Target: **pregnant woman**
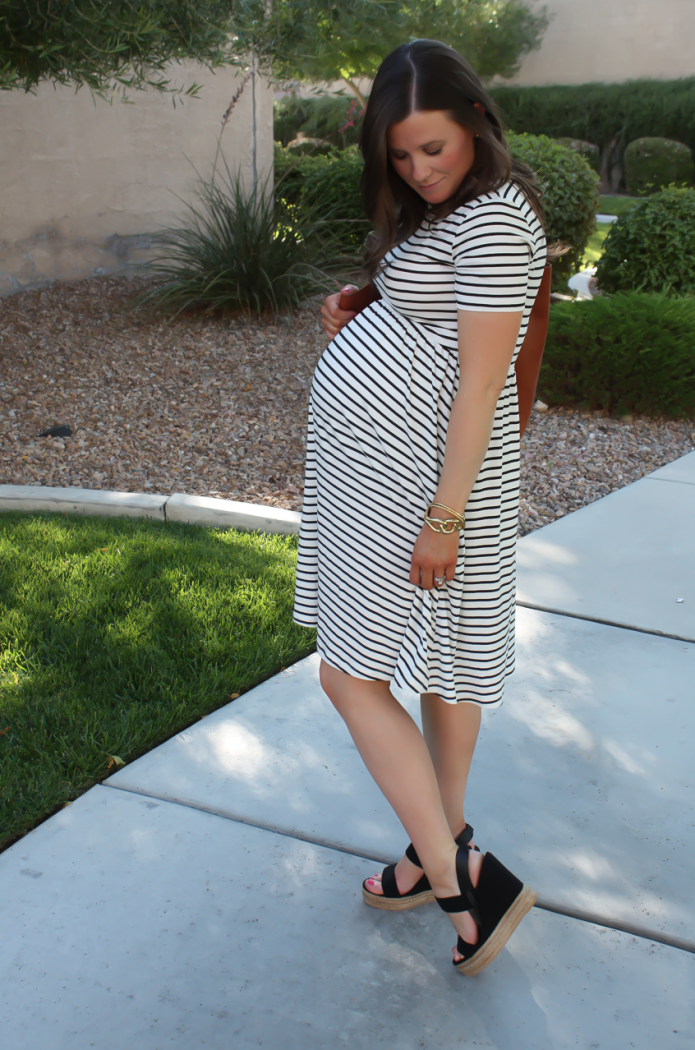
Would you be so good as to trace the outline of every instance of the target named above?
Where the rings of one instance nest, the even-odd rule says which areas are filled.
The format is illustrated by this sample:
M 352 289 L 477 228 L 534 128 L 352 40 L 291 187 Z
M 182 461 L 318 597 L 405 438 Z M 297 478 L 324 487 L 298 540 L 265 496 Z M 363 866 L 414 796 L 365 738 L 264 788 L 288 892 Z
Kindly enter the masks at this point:
M 514 661 L 515 561 L 519 476 L 519 419 L 514 366 L 546 262 L 546 248 L 539 198 L 531 173 L 510 159 L 493 103 L 467 61 L 442 42 L 419 40 L 402 46 L 385 59 L 376 76 L 365 114 L 360 147 L 364 157 L 362 191 L 366 214 L 376 228 L 366 244 L 365 267 L 382 297 L 358 314 L 340 310 L 336 294 L 323 307 L 324 328 L 332 340 L 319 361 L 312 385 L 305 485 L 294 614 L 297 623 L 317 627 L 322 686 L 342 717 L 365 763 L 412 839 L 403 859 L 363 883 L 363 897 L 371 906 L 399 911 L 435 899 L 459 933 L 453 964 L 464 974 L 478 973 L 497 955 L 537 897 L 491 854 L 478 852 L 464 817 L 464 794 L 483 707 L 498 706 Z M 395 696 L 391 687 L 421 694 L 423 733 Z

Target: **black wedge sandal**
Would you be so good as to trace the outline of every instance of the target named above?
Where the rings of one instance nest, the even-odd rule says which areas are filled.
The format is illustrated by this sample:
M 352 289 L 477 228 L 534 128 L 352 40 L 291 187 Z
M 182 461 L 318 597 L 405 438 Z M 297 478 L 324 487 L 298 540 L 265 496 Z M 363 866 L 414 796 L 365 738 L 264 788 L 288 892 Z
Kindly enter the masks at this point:
M 435 898 L 441 909 L 447 913 L 470 912 L 478 927 L 480 939 L 474 944 L 467 943 L 460 935 L 457 941 L 457 951 L 463 958 L 452 963 L 458 971 L 469 976 L 474 976 L 490 964 L 501 951 L 519 924 L 538 899 L 537 892 L 525 885 L 490 853 L 485 853 L 477 887 L 473 888 L 468 869 L 468 850 L 459 848 L 456 857 L 456 873 L 461 894 L 455 897 Z
M 436 900 L 428 879 L 424 874 L 410 891 L 404 894 L 399 893 L 395 875 L 396 864 L 386 866 L 382 873 L 382 894 L 376 894 L 368 889 L 365 880 L 362 885 L 363 898 L 368 905 L 384 910 L 395 911 L 409 910 L 422 904 Z M 455 840 L 460 848 L 467 848 L 473 836 L 473 827 L 467 824 Z M 404 855 L 417 867 L 422 867 L 419 857 L 413 845 L 409 843 Z M 478 850 L 477 846 L 473 849 Z

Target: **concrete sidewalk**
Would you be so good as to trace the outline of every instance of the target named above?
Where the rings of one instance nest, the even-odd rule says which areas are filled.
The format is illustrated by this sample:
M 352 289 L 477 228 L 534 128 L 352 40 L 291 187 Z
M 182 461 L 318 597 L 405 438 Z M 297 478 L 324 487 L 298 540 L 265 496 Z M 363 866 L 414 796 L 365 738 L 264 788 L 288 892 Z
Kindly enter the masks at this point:
M 482 1046 L 511 1050 L 582 1047 L 695 1049 L 695 862 L 692 743 L 695 726 L 695 527 L 695 453 L 645 479 L 524 538 L 519 547 L 518 667 L 502 708 L 486 715 L 472 775 L 467 809 L 479 842 L 540 890 L 542 908 L 535 908 L 494 963 L 476 979 L 461 978 L 449 963 L 453 931 L 435 905 L 392 916 L 363 906 L 359 883 L 382 861 L 397 857 L 405 844 L 402 830 L 365 771 L 344 728 L 319 689 L 315 656 L 287 670 L 125 768 L 0 855 L 3 925 L 0 943 L 0 1028 L 6 1050 L 210 1048 L 376 1046 L 437 1050 Z M 416 713 L 416 697 L 401 698 Z

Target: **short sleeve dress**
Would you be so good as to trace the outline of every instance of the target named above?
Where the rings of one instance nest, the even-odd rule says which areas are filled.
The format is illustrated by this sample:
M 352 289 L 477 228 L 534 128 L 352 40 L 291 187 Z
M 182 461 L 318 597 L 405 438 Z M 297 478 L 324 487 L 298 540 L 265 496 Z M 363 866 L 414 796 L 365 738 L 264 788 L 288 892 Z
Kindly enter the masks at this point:
M 448 702 L 469 701 L 492 707 L 501 702 L 505 679 L 514 666 L 515 564 L 519 490 L 519 417 L 514 361 L 523 341 L 547 255 L 543 227 L 518 187 L 509 183 L 458 208 L 445 219 L 424 222 L 414 235 L 390 252 L 377 282 L 382 298 L 353 319 L 326 348 L 317 366 L 311 390 L 304 499 L 299 545 L 294 621 L 317 628 L 317 651 L 328 664 L 359 678 L 388 681 L 405 690 L 436 693 Z M 411 555 L 428 503 L 434 498 L 443 464 L 449 416 L 459 382 L 457 310 L 524 311 L 514 358 L 496 408 L 491 441 L 467 505 L 454 579 L 439 589 L 426 590 L 409 583 Z

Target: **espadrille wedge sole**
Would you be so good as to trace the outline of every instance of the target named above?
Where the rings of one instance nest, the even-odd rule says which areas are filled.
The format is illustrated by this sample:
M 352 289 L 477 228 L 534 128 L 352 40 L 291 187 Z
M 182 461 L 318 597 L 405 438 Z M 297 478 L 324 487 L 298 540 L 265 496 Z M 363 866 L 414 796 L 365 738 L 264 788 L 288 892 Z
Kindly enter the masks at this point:
M 538 897 L 538 893 L 524 884 L 519 895 L 500 921 L 493 932 L 471 957 L 454 964 L 455 968 L 461 973 L 467 976 L 475 976 L 488 966 L 502 950 L 513 933 L 526 915 L 534 905 Z M 470 946 L 458 937 L 457 950 L 463 955 L 462 945 L 469 950 Z
M 463 958 L 452 963 L 458 971 L 467 976 L 474 976 L 488 966 L 501 951 L 524 917 L 537 901 L 537 892 L 525 885 L 490 853 L 484 855 L 477 887 L 473 888 L 468 869 L 468 851 L 458 850 L 456 860 L 457 877 L 461 893 L 459 897 L 436 898 L 438 905 L 447 913 L 460 913 L 468 909 L 478 925 L 479 938 L 476 944 L 471 944 L 458 937 L 457 950 Z
M 366 887 L 366 879 L 362 885 L 363 899 L 369 906 L 388 911 L 405 911 L 435 900 L 434 894 L 425 874 L 408 893 L 400 894 L 398 888 L 395 877 L 395 865 L 389 865 L 382 873 L 382 894 L 375 894 Z M 471 825 L 467 825 L 455 840 L 460 847 L 467 847 L 473 836 L 473 829 Z M 421 867 L 418 856 L 411 842 L 406 850 L 406 856 L 416 867 Z
M 375 894 L 368 890 L 364 882 L 362 888 L 363 898 L 368 905 L 372 907 L 393 912 L 409 910 L 418 906 L 434 900 L 434 895 L 427 879 L 423 877 L 409 893 L 403 895 L 391 896 L 384 894 Z M 382 875 L 382 886 L 385 886 L 386 871 L 390 869 L 385 869 Z M 418 889 L 424 881 L 426 887 Z M 395 865 L 388 867 L 395 869 Z M 395 874 L 393 878 L 395 883 Z

